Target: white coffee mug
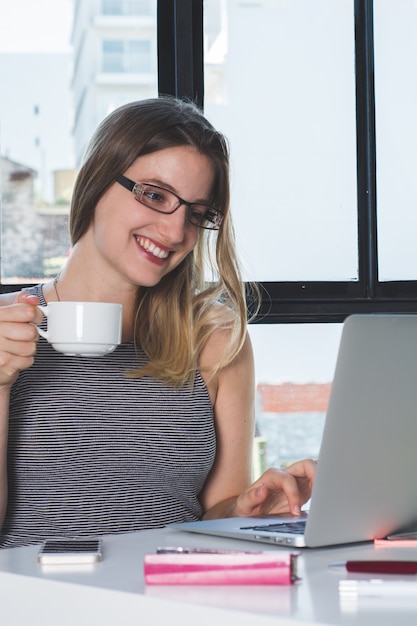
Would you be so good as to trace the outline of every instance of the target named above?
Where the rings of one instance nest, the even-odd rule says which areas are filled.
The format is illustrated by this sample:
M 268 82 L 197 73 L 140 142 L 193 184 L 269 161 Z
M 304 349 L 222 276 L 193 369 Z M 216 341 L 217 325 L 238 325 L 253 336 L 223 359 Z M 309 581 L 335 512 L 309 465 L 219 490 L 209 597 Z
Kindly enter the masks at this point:
M 38 307 L 48 319 L 46 332 L 37 327 L 40 336 L 46 339 L 57 351 L 71 356 L 75 355 L 93 357 L 107 354 L 113 351 L 121 341 L 122 323 L 122 305 L 113 303 L 91 302 L 66 302 L 52 302 L 45 306 Z

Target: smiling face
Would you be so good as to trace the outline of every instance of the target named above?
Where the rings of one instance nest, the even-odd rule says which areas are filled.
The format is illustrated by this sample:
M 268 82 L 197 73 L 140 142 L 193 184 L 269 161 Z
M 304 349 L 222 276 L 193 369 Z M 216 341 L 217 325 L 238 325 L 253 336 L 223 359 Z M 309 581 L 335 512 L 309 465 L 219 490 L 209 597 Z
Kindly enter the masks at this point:
M 201 230 L 187 220 L 187 206 L 182 205 L 173 214 L 162 214 L 148 208 L 136 200 L 133 194 L 118 183 L 114 183 L 101 198 L 96 206 L 92 223 L 80 242 L 89 248 L 88 259 L 103 272 L 115 274 L 116 280 L 139 286 L 152 286 L 158 283 L 162 277 L 177 267 L 196 245 Z M 154 184 L 171 190 L 179 196 L 190 202 L 209 203 L 214 181 L 213 167 L 209 159 L 191 146 L 178 146 L 158 151 L 138 158 L 123 174 L 134 181 Z

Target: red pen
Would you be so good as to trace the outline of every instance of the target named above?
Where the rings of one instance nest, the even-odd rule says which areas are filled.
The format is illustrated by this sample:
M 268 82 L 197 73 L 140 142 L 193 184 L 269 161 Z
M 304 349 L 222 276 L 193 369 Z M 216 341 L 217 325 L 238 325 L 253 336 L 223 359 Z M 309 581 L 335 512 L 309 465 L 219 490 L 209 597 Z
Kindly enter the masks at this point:
M 344 566 L 348 572 L 376 573 L 395 574 L 417 574 L 417 561 L 371 560 L 350 560 L 352 561 L 347 561 L 329 564 L 331 567 L 338 566 Z

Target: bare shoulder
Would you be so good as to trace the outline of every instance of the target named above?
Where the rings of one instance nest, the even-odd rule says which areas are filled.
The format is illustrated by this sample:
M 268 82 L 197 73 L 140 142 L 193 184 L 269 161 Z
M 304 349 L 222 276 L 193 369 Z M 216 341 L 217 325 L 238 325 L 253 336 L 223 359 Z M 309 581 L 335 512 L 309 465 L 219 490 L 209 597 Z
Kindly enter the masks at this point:
M 231 330 L 227 329 L 218 329 L 211 334 L 204 347 L 200 355 L 199 363 L 201 367 L 211 369 L 216 367 L 223 359 L 224 353 L 227 349 L 231 340 Z M 243 359 L 252 357 L 252 347 L 249 335 L 247 331 L 243 343 L 232 363 L 233 364 Z
M 203 350 L 200 356 L 200 371 L 207 385 L 213 404 L 220 388 L 226 389 L 232 386 L 250 385 L 254 376 L 254 358 L 251 341 L 248 333 L 246 333 L 243 343 L 233 360 L 223 367 L 218 367 L 219 363 L 223 360 L 224 353 L 230 341 L 230 331 L 226 330 L 219 330 L 212 333 Z
M 203 369 L 215 367 L 217 363 L 221 361 L 224 351 L 230 342 L 231 334 L 230 330 L 217 330 L 211 333 L 200 355 L 200 360 L 199 358 L 200 365 Z
M 6 293 L 0 294 L 0 307 L 3 306 L 7 306 L 15 303 L 16 298 L 19 292 L 12 292 L 10 293 Z

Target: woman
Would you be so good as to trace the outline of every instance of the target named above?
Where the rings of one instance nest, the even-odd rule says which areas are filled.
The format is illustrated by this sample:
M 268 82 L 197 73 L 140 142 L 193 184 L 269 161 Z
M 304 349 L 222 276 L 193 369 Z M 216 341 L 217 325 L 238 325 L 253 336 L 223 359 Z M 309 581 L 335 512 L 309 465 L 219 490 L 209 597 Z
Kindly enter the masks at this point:
M 285 471 L 270 469 L 251 486 L 251 454 L 254 424 L 254 388 L 253 357 L 246 329 L 246 304 L 237 262 L 230 215 L 228 150 L 225 140 L 193 105 L 168 98 L 129 103 L 110 114 L 99 126 L 89 146 L 74 189 L 70 221 L 72 252 L 63 271 L 55 280 L 20 293 L 0 296 L 0 501 L 0 547 L 36 543 L 49 536 L 89 535 L 140 530 L 185 520 L 289 511 L 296 514 L 309 496 L 314 474 L 313 461 L 298 462 Z M 45 324 L 36 305 L 58 300 L 116 302 L 123 305 L 122 343 L 112 354 L 98 358 L 76 358 L 59 354 L 37 334 L 34 324 Z

